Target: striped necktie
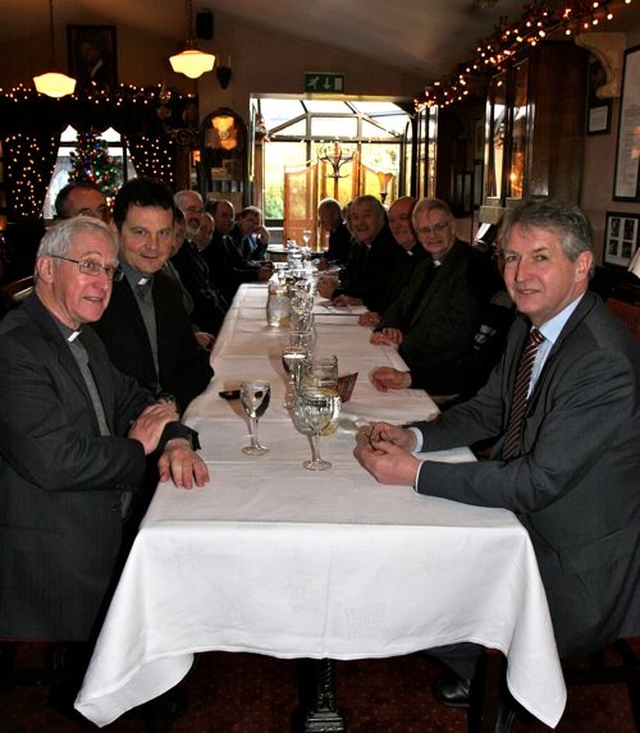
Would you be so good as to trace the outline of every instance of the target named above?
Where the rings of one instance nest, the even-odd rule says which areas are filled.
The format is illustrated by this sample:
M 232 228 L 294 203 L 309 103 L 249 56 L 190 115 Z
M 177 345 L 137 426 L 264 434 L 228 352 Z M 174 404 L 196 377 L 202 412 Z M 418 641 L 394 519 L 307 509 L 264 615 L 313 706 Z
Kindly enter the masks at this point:
M 530 332 L 521 352 L 517 370 L 511 406 L 504 443 L 502 449 L 502 459 L 508 461 L 520 454 L 521 435 L 527 403 L 527 399 L 533 366 L 538 349 L 544 340 L 544 336 L 534 327 Z

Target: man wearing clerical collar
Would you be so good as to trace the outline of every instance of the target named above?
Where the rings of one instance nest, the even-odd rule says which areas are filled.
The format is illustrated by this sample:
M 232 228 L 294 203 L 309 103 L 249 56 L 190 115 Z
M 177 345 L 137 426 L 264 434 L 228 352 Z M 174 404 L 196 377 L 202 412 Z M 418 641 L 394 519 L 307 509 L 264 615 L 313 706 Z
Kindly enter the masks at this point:
M 171 479 L 177 487 L 203 486 L 209 479 L 207 467 L 194 451 L 198 434 L 180 423 L 174 404 L 159 400 L 113 366 L 99 338 L 88 325 L 100 318 L 108 305 L 114 281 L 121 277 L 117 256 L 118 247 L 111 229 L 98 219 L 78 216 L 51 227 L 42 239 L 36 258 L 34 293 L 0 322 L 0 515 L 2 519 L 3 551 L 0 555 L 0 594 L 4 603 L 0 619 L 0 638 L 87 642 L 97 630 L 106 597 L 127 546 L 123 539 L 125 521 L 131 521 L 132 501 L 137 504 L 148 463 L 157 463 L 160 480 Z
M 174 396 L 181 412 L 185 409 L 191 400 L 205 389 L 213 375 L 208 354 L 197 341 L 187 314 L 182 305 L 182 292 L 176 281 L 161 270 L 170 256 L 175 241 L 174 232 L 175 209 L 171 190 L 162 182 L 149 178 L 135 178 L 122 185 L 114 201 L 113 218 L 120 238 L 120 260 L 125 276 L 123 281 L 115 284 L 112 299 L 102 319 L 95 326 L 116 366 L 156 394 L 168 393 Z

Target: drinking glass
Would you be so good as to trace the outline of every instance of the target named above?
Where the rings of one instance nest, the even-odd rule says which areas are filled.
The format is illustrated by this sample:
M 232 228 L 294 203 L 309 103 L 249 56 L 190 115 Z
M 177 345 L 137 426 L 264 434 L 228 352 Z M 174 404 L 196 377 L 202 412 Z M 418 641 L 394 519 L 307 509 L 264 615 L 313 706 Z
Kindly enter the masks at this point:
M 329 435 L 335 431 L 338 426 L 340 401 L 338 387 L 338 361 L 336 355 L 322 354 L 312 354 L 305 360 L 300 377 L 300 389 L 315 388 L 325 390 L 337 399 L 334 416 L 322 430 L 322 435 Z
M 262 380 L 243 381 L 240 386 L 240 397 L 242 405 L 250 420 L 250 441 L 249 445 L 242 448 L 242 452 L 248 455 L 263 455 L 268 452 L 268 448 L 260 444 L 258 437 L 258 420 L 264 413 L 269 405 L 270 397 L 270 383 Z
M 294 423 L 297 429 L 304 434 L 309 435 L 312 453 L 312 458 L 304 461 L 302 465 L 306 470 L 321 471 L 331 468 L 331 463 L 323 459 L 320 454 L 319 440 L 322 433 L 334 418 L 339 409 L 339 397 L 329 390 L 316 387 L 306 387 L 299 390 L 296 399 L 296 411 L 297 415 Z
M 314 348 L 316 335 L 315 330 L 289 330 L 289 345 L 305 349 L 310 354 Z
M 288 386 L 283 406 L 288 409 L 294 408 L 295 403 L 295 395 L 299 384 L 301 369 L 304 362 L 309 355 L 308 349 L 300 345 L 291 345 L 283 348 L 281 357 L 284 368 L 288 376 Z

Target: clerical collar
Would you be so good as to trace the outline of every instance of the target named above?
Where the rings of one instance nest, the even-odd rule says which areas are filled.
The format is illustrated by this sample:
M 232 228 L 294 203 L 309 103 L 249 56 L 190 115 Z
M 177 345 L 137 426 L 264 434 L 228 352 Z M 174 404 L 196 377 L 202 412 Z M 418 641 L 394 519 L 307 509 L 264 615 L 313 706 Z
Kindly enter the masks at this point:
M 52 314 L 50 314 L 55 323 L 63 337 L 68 343 L 72 342 L 79 336 L 81 332 L 81 328 L 75 329 L 71 328 L 59 320 Z
M 138 286 L 144 286 L 152 282 L 153 278 L 152 276 L 145 275 L 133 268 L 125 261 L 122 259 L 120 263 L 128 283 L 131 287 Z

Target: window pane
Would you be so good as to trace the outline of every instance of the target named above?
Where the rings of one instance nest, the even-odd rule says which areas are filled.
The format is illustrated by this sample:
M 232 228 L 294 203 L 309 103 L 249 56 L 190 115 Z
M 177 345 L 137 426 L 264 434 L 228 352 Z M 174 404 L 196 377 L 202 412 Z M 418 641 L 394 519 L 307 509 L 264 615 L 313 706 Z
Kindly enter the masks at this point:
M 358 133 L 358 118 L 328 117 L 314 117 L 311 121 L 311 135 L 314 137 L 324 137 L 331 139 L 336 137 L 341 138 L 357 137 Z

